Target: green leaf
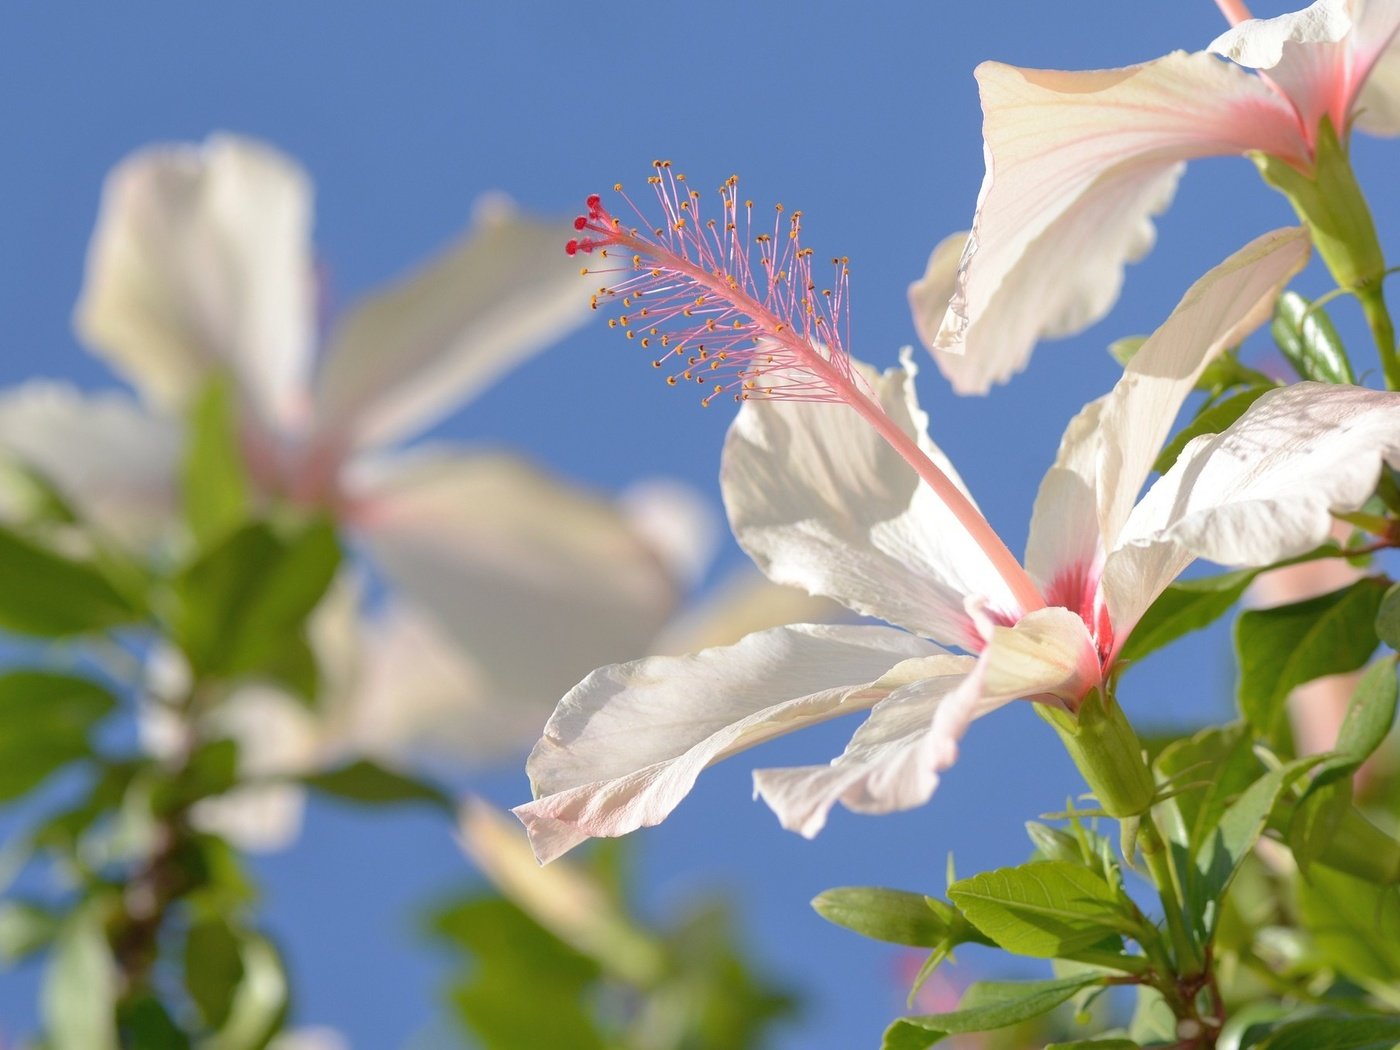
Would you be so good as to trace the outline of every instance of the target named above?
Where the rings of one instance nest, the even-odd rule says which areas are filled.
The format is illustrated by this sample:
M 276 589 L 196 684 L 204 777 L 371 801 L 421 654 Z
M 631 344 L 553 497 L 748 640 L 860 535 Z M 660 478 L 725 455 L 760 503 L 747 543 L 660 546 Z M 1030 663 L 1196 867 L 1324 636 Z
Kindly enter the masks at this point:
M 183 491 L 185 515 L 194 535 L 202 544 L 217 539 L 242 523 L 248 514 L 250 486 L 239 442 L 237 413 L 232 383 L 227 376 L 218 376 L 207 383 L 194 405 L 189 417 L 189 437 L 183 469 Z
M 190 1038 L 176 1024 L 162 1003 L 153 994 L 142 994 L 135 998 L 128 998 L 119 1004 L 117 1018 L 123 1050 L 190 1050 Z
M 1236 622 L 1235 641 L 1240 673 L 1237 697 L 1242 714 L 1259 733 L 1275 741 L 1284 730 L 1284 703 L 1293 688 L 1320 677 L 1354 670 L 1364 665 L 1378 644 L 1373 625 L 1386 585 L 1384 581 L 1370 576 L 1334 592 L 1294 604 L 1242 613 Z
M 306 776 L 303 780 L 309 787 L 332 796 L 364 805 L 382 805 L 423 802 L 435 805 L 455 815 L 456 803 L 450 795 L 432 784 L 389 770 L 370 761 L 361 759 L 336 769 Z
M 811 902 L 814 909 L 827 921 L 876 940 L 903 945 L 933 948 L 939 946 L 949 935 L 949 926 L 934 912 L 925 896 L 916 893 L 875 887 L 843 887 L 824 891 Z
M 0 965 L 9 966 L 48 946 L 61 928 L 60 918 L 50 909 L 37 903 L 19 900 L 0 901 Z
M 1276 302 L 1271 332 L 1280 350 L 1302 378 L 1328 383 L 1355 384 L 1355 379 L 1341 340 L 1325 310 L 1312 307 L 1310 301 L 1294 291 L 1285 291 Z
M 1262 772 L 1262 765 L 1254 753 L 1244 723 L 1237 723 L 1229 726 L 1208 728 L 1187 739 L 1175 742 L 1163 750 L 1154 764 L 1159 779 L 1176 785 L 1178 793 L 1167 803 L 1181 818 L 1176 824 L 1168 824 L 1167 832 L 1172 841 L 1185 849 L 1187 857 L 1195 857 L 1230 804 L 1254 782 Z
M 1035 821 L 1028 821 L 1024 826 L 1040 859 L 1062 861 L 1079 865 L 1085 860 L 1078 839 L 1067 832 Z
M 1319 865 L 1313 868 L 1307 881 L 1297 884 L 1298 903 L 1304 926 L 1325 961 L 1355 981 L 1395 982 L 1400 979 L 1400 895 L 1393 886 L 1383 886 Z
M 45 972 L 40 1004 L 48 1050 L 118 1050 L 115 1009 L 118 981 L 117 970 L 105 937 L 102 908 L 94 901 L 72 913 L 59 932 Z
M 192 1000 L 209 1026 L 216 1029 L 221 1028 L 228 1020 L 238 988 L 245 975 L 239 937 L 224 918 L 211 916 L 194 923 L 188 931 L 184 953 L 185 986 Z
M 470 952 L 476 962 L 469 975 L 457 981 L 450 994 L 458 1016 L 486 1050 L 516 1050 L 520 1047 L 568 1047 L 572 1050 L 603 1050 L 607 1044 L 590 1014 L 589 995 L 601 975 L 598 964 L 564 944 L 511 903 L 498 897 L 470 898 L 437 914 L 432 925 L 440 935 Z
M 197 675 L 223 678 L 254 674 L 275 675 L 289 664 L 289 646 L 297 650 L 291 663 L 301 664 L 305 622 L 325 593 L 339 566 L 341 553 L 332 524 L 320 520 L 285 533 L 262 521 L 244 526 L 201 555 L 175 582 L 181 610 L 176 633 Z
M 1258 1050 L 1393 1050 L 1400 1045 L 1400 1019 L 1371 1017 L 1318 1016 L 1286 1024 L 1269 1035 L 1263 1042 L 1256 1044 Z
M 1180 581 L 1170 586 L 1156 599 L 1130 634 L 1121 651 L 1122 661 L 1135 661 L 1189 633 L 1209 625 L 1232 607 L 1257 574 L 1259 570 L 1245 569 L 1209 577 Z
M 288 985 L 280 958 L 270 942 L 261 936 L 246 933 L 241 936 L 240 953 L 243 976 L 234 993 L 226 1022 L 213 1036 L 201 1043 L 201 1050 L 262 1050 L 281 1027 L 289 1005 Z
M 1043 1050 L 1141 1050 L 1140 1044 L 1129 1039 L 1109 1038 L 1110 1039 L 1088 1040 L 1048 1044 Z
M 143 614 L 123 595 L 93 563 L 65 556 L 41 546 L 0 525 L 0 578 L 6 582 L 0 592 L 0 629 L 41 637 L 61 637 L 101 632 L 139 621 Z
M 1390 586 L 1383 597 L 1377 612 L 1375 627 L 1378 638 L 1393 650 L 1400 650 L 1400 582 Z
M 1293 761 L 1260 777 L 1224 811 L 1215 826 L 1211 828 L 1194 859 L 1195 863 L 1187 882 L 1185 895 L 1187 911 L 1205 942 L 1213 932 L 1220 915 L 1219 901 L 1223 898 L 1240 865 L 1258 840 L 1276 803 L 1294 781 L 1320 760 L 1317 756 Z
M 1133 928 L 1133 919 L 1126 915 L 1114 889 L 1099 874 L 1079 865 L 1061 861 L 1040 861 L 1017 867 L 1003 868 L 961 880 L 949 888 L 949 896 L 970 922 L 1001 947 L 1014 953 L 1039 957 L 1067 957 Z
M 1148 336 L 1137 335 L 1120 338 L 1110 343 L 1107 349 L 1111 356 L 1122 366 L 1126 367 L 1147 340 Z
M 882 1050 L 921 1050 L 934 1045 L 948 1035 L 978 1032 L 1012 1025 L 1040 1016 L 1069 999 L 1081 989 L 1104 983 L 1104 975 L 1094 972 L 1086 972 L 1056 979 L 1031 982 L 983 982 L 972 985 L 965 994 L 957 1010 L 945 1013 L 900 1018 L 886 1030 Z
M 1159 473 L 1166 473 L 1176 461 L 1184 447 L 1195 437 L 1222 432 L 1238 420 L 1263 394 L 1278 388 L 1276 384 L 1249 387 L 1225 400 L 1203 410 L 1165 446 L 1154 463 L 1153 469 Z
M 1306 877 L 1313 863 L 1321 859 L 1326 853 L 1351 805 L 1352 798 L 1351 781 L 1344 779 L 1319 786 L 1315 780 L 1293 811 L 1286 833 L 1287 842 L 1301 873 Z
M 0 675 L 0 801 L 9 801 L 28 792 L 60 768 L 91 753 L 89 735 L 93 727 L 115 709 L 118 703 L 107 690 L 87 679 L 37 671 L 16 671 Z

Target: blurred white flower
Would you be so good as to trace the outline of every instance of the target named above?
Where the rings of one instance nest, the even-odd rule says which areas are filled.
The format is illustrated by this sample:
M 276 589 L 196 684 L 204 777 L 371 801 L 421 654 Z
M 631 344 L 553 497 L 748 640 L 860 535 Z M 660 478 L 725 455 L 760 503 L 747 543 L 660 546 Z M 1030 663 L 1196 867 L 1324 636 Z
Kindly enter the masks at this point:
M 60 383 L 32 382 L 0 397 L 0 455 L 46 479 L 96 530 L 123 545 L 176 544 L 180 535 L 181 419 L 210 380 L 223 375 L 233 384 L 243 461 L 259 502 L 329 513 L 392 586 L 381 608 L 366 614 L 359 575 L 349 569 L 309 624 L 325 681 L 316 711 L 269 686 L 250 683 L 209 714 L 203 732 L 238 739 L 243 775 L 258 781 L 199 805 L 199 821 L 252 849 L 284 845 L 300 828 L 301 792 L 285 780 L 362 754 L 396 766 L 427 753 L 457 761 L 492 761 L 523 750 L 536 735 L 558 695 L 597 663 L 644 654 L 711 559 L 718 534 L 712 513 L 695 494 L 673 484 L 651 484 L 613 503 L 564 482 L 509 454 L 433 445 L 393 452 L 389 446 L 429 427 L 590 314 L 588 290 L 562 248 L 561 225 L 526 219 L 499 196 L 479 204 L 473 230 L 442 256 L 337 318 L 318 356 L 318 285 L 310 238 L 312 189 L 294 161 L 265 144 L 222 134 L 202 144 L 144 148 L 120 163 L 107 181 L 75 321 L 82 338 L 135 386 L 144 406 L 122 391 L 85 394 Z M 143 734 L 159 754 L 165 717 L 154 703 Z M 0 512 L 16 513 L 24 485 L 0 485 Z

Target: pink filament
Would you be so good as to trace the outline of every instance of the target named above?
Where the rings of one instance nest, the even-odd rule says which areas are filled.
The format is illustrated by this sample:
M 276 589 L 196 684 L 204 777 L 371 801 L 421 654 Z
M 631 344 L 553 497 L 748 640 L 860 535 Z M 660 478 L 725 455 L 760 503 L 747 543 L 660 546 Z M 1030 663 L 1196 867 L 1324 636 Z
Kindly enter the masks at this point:
M 1244 0 L 1216 0 L 1218 6 L 1224 16 L 1233 26 L 1252 19 L 1253 17 Z
M 589 212 L 576 228 L 593 236 L 568 242 L 567 250 L 613 258 L 616 249 L 627 258 L 620 264 L 586 272 L 626 272 L 632 275 L 617 285 L 600 289 L 599 296 L 620 299 L 625 310 L 620 321 L 632 339 L 641 331 L 642 346 L 665 351 L 652 362 L 659 369 L 671 361 L 679 370 L 667 377 L 672 386 L 682 379 L 709 385 L 705 405 L 721 391 L 732 390 L 736 399 L 842 401 L 858 412 L 915 471 L 953 513 L 1005 582 L 1025 614 L 1045 606 L 1045 600 L 1022 566 L 971 502 L 869 395 L 847 352 L 848 271 L 845 259 L 832 260 L 837 269 L 833 288 L 819 291 L 811 273 L 811 250 L 800 248 L 800 211 L 784 222 L 780 206 L 773 234 L 758 234 L 759 268 L 755 270 L 748 252 L 753 207 L 746 202 L 744 222 L 738 219 L 737 179 L 732 176 L 721 190 L 724 220 L 700 220 L 699 194 L 684 188 L 684 176 L 671 174 L 669 162 L 655 162 L 658 173 L 651 178 L 666 220 L 649 235 L 624 227 L 603 208 L 596 194 L 588 199 Z M 662 324 L 679 326 L 663 333 Z M 624 196 L 644 222 L 640 210 Z

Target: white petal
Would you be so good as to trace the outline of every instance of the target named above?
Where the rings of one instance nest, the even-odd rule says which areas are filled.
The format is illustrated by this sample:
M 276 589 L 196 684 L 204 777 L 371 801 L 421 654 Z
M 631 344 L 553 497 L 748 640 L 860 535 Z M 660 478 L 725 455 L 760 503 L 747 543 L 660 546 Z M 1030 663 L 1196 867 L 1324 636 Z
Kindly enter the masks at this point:
M 1022 370 L 1037 339 L 1070 334 L 1100 319 L 1117 299 L 1125 264 L 1145 254 L 1155 238 L 1151 218 L 1168 204 L 1184 159 L 1257 150 L 1300 160 L 1307 154 L 1290 107 L 1255 77 L 1208 54 L 1177 53 L 1139 66 L 1092 72 L 1054 72 L 983 63 L 977 73 L 982 92 L 987 168 L 954 299 L 933 347 L 940 366 L 961 393 L 980 392 Z
M 1099 555 L 1098 477 L 1102 414 L 1107 395 L 1086 405 L 1072 420 L 1063 435 L 1054 463 L 1041 482 L 1035 501 L 1026 549 L 1025 566 L 1051 604 L 1075 604 L 1091 581 L 1086 572 L 1093 567 Z
M 674 655 L 717 646 L 734 644 L 748 634 L 793 623 L 824 623 L 849 621 L 854 615 L 843 606 L 827 598 L 811 595 L 801 589 L 772 583 L 749 565 L 739 567 L 700 600 L 691 602 L 667 624 L 663 632 L 653 643 L 652 653 Z
M 432 615 L 483 677 L 483 687 L 498 704 L 540 706 L 554 701 L 593 666 L 643 654 L 677 603 L 677 586 L 653 551 L 633 533 L 624 516 L 607 503 L 511 457 L 422 450 L 412 455 L 358 466 L 349 479 L 354 500 L 349 519 L 379 565 L 405 597 Z
M 346 738 L 353 748 L 390 766 L 409 766 L 424 759 L 449 761 L 456 767 L 519 759 L 538 737 L 553 707 L 554 697 L 520 695 L 513 683 L 497 684 L 437 619 L 398 600 L 364 627 L 362 645 L 363 673 L 340 718 Z M 531 640 L 539 652 L 549 650 L 537 637 Z
M 1356 76 L 1364 78 L 1354 109 L 1354 125 L 1371 134 L 1389 136 L 1400 135 L 1400 3 L 1395 0 L 1369 0 L 1363 7 L 1354 36 Z
M 241 850 L 258 853 L 278 852 L 290 846 L 299 837 L 305 805 L 305 790 L 298 785 L 283 783 L 254 784 L 242 784 L 225 794 L 199 800 L 191 810 L 192 823 L 202 831 L 222 837 Z
M 961 231 L 948 236 L 939 242 L 930 254 L 923 278 L 909 285 L 908 298 L 915 327 L 921 341 L 927 346 L 933 346 L 955 291 L 962 256 L 970 235 L 968 231 Z
M 1177 544 L 1190 553 L 1228 566 L 1259 566 L 1310 550 L 1326 539 L 1332 524 L 1331 512 L 1354 511 L 1372 494 L 1383 461 L 1400 465 L 1400 394 L 1304 382 L 1264 395 L 1224 433 L 1193 439 L 1171 470 L 1152 487 L 1131 515 L 1122 535 L 1125 558 L 1113 553 L 1105 570 L 1106 590 L 1117 560 L 1129 561 L 1133 546 L 1151 553 L 1160 543 Z M 1109 589 L 1111 609 L 1115 590 Z M 1170 579 L 1154 581 L 1164 587 Z
M 589 837 L 618 835 L 662 821 L 690 790 L 702 769 L 724 758 L 775 737 L 845 713 L 866 709 L 900 686 L 924 677 L 923 666 L 943 651 L 927 641 L 884 627 L 796 625 L 760 632 L 731 647 L 711 649 L 686 657 L 656 657 L 597 670 L 563 698 L 526 766 L 537 800 L 513 810 L 527 826 L 537 858 L 546 863 Z
M 477 225 L 455 247 L 397 285 L 360 304 L 346 318 L 332 340 L 319 380 L 316 398 L 317 425 L 324 437 L 350 447 L 390 442 L 426 428 L 532 354 L 581 324 L 588 317 L 591 286 L 563 250 L 569 223 L 533 220 L 498 202 L 482 210 Z
M 1340 134 L 1345 132 L 1360 94 L 1362 109 L 1376 103 L 1379 111 L 1358 123 L 1373 133 L 1396 133 L 1386 110 L 1395 103 L 1386 93 L 1384 68 L 1376 87 L 1367 92 L 1367 80 L 1400 26 L 1400 4 L 1393 0 L 1318 0 L 1306 9 L 1267 19 L 1254 19 L 1239 24 L 1213 42 L 1210 49 L 1251 68 L 1266 71 L 1270 80 L 1288 94 L 1310 135 L 1326 115 Z
M 1311 242 L 1303 229 L 1289 228 L 1262 235 L 1207 273 L 1192 286 L 1164 323 L 1135 354 L 1105 402 L 1101 416 L 1098 485 L 1100 525 L 1105 546 L 1111 548 L 1171 430 L 1177 414 L 1205 367 L 1223 350 L 1238 343 L 1269 319 L 1277 296 L 1308 260 Z
M 857 813 L 885 813 L 920 806 L 932 796 L 942 772 L 956 761 L 957 745 L 971 721 L 1018 698 L 1048 695 L 1074 701 L 1098 683 L 1098 663 L 1092 640 L 1080 619 L 1063 608 L 1047 608 L 1027 615 L 1012 627 L 995 627 L 987 647 L 977 659 L 951 657 L 923 662 L 922 680 L 900 688 L 878 703 L 843 753 L 828 765 L 758 771 L 755 775 L 756 792 L 776 811 L 784 827 L 811 838 L 821 830 L 833 805 L 839 802 Z
M 727 437 L 721 471 L 722 491 L 736 540 L 771 579 L 835 599 L 851 608 L 952 645 L 976 644 L 981 641 L 963 606 L 966 596 L 984 596 L 1004 612 L 1019 608 L 1005 584 L 951 512 L 865 421 L 846 405 L 749 401 L 739 411 Z M 926 437 L 927 418 L 915 401 L 912 364 L 906 356 L 903 369 L 893 369 L 879 376 L 866 372 L 869 384 L 888 414 L 961 489 L 962 483 L 946 458 Z
M 620 495 L 619 504 L 631 527 L 652 549 L 666 566 L 672 577 L 688 588 L 697 585 L 708 570 L 721 540 L 721 525 L 717 508 L 694 487 L 672 479 L 654 478 L 630 484 Z
M 88 258 L 86 280 L 75 318 L 81 336 L 158 405 L 178 409 L 216 369 L 230 369 L 261 423 L 282 426 L 302 414 L 314 327 L 313 271 L 309 243 L 311 191 L 304 173 L 294 162 L 266 145 L 230 136 L 214 136 L 202 146 L 166 146 L 142 150 L 123 161 L 109 176 Z
M 177 426 L 144 410 L 123 392 L 84 393 L 69 385 L 44 381 L 32 381 L 0 394 L 0 457 L 40 474 L 83 519 L 125 545 L 136 546 L 170 537 L 179 513 L 178 479 L 181 439 Z

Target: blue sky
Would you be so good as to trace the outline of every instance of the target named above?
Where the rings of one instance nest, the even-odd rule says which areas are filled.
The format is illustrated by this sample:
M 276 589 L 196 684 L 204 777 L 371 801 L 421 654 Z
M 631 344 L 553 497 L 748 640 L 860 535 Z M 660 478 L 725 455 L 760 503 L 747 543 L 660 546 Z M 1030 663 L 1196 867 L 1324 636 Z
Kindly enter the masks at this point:
M 973 66 L 985 59 L 1062 68 L 1113 67 L 1208 43 L 1224 25 L 1210 0 L 985 0 L 979 3 L 715 3 L 688 7 L 652 2 L 343 4 L 10 4 L 0 16 L 0 141 L 0 384 L 44 374 L 99 388 L 115 380 L 76 343 L 68 324 L 104 172 L 128 151 L 153 141 L 196 140 L 223 128 L 265 138 L 302 160 L 318 186 L 316 237 L 335 303 L 343 304 L 445 245 L 464 226 L 479 193 L 503 189 L 532 211 L 561 215 L 561 243 L 586 194 L 621 181 L 641 182 L 653 157 L 669 157 L 703 187 L 738 171 L 753 198 L 805 209 L 804 244 L 852 258 L 854 353 L 885 367 L 914 336 L 904 297 L 936 240 L 968 223 L 983 170 Z M 662 916 L 703 890 L 734 893 L 756 953 L 810 997 L 805 1018 L 785 1032 L 782 1049 L 870 1047 L 902 1003 L 891 951 L 823 925 L 806 902 L 827 886 L 874 883 L 938 892 L 950 849 L 964 872 L 1023 860 L 1022 823 L 1081 789 L 1049 728 L 1019 705 L 978 726 L 930 807 L 879 820 L 840 813 L 815 843 L 787 834 L 750 794 L 748 756 L 711 771 L 668 823 L 638 837 L 649 911 Z M 293 963 L 300 1020 L 337 1026 L 360 1048 L 398 1047 L 426 1026 L 433 1010 L 434 962 L 413 944 L 414 903 L 471 877 L 442 825 L 424 816 L 383 819 L 317 804 L 298 848 L 256 865 L 268 888 L 269 917 Z M 1013 549 L 1022 547 L 1035 488 L 1069 416 L 1111 386 L 1118 370 L 1103 348 L 1118 336 L 1151 331 L 1194 278 L 1250 239 L 1293 218 L 1244 160 L 1196 164 L 1160 225 L 1157 250 L 1130 271 L 1123 299 L 1109 319 L 1081 336 L 1040 348 L 1026 374 L 986 399 L 956 400 L 929 366 L 919 384 L 938 439 Z M 680 476 L 713 497 L 727 407 L 706 410 L 661 385 L 624 342 L 597 325 L 533 361 L 439 429 L 450 440 L 516 447 L 567 476 L 614 492 L 640 476 Z M 1232 673 L 1227 638 L 1217 631 L 1127 674 L 1121 696 L 1131 716 L 1147 725 L 1185 724 L 1228 712 Z M 763 764 L 826 760 L 851 728 L 841 724 L 773 745 Z M 23 1024 L 32 1007 L 32 980 L 0 983 L 0 1033 Z M 1358 141 L 1362 185 L 1379 186 L 1394 169 L 1393 144 Z M 499 803 L 525 800 L 524 774 L 512 768 L 481 783 Z M 1398 213 L 1376 201 L 1383 243 L 1393 243 Z M 1302 279 L 1305 290 L 1327 287 L 1316 267 Z M 743 558 L 731 545 L 720 570 Z

